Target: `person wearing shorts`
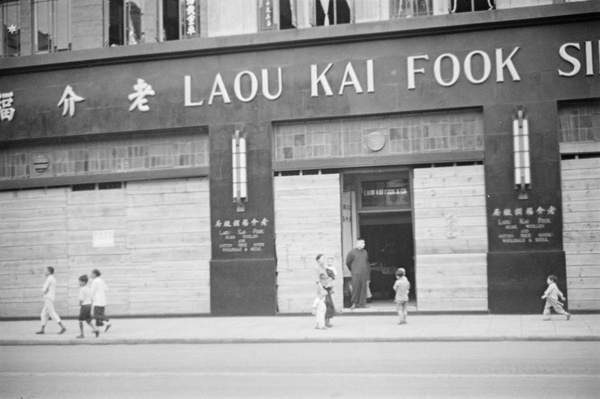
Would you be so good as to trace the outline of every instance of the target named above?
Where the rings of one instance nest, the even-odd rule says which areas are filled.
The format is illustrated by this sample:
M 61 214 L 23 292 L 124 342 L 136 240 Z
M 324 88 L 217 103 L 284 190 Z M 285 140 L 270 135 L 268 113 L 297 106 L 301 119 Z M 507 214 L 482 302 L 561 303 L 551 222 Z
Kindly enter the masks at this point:
M 80 335 L 75 338 L 84 338 L 83 322 L 86 322 L 92 329 L 97 338 L 99 335 L 99 329 L 92 324 L 92 295 L 91 290 L 88 286 L 88 279 L 87 275 L 83 275 L 79 277 L 80 290 L 79 294 L 80 306 L 79 323 L 80 331 Z

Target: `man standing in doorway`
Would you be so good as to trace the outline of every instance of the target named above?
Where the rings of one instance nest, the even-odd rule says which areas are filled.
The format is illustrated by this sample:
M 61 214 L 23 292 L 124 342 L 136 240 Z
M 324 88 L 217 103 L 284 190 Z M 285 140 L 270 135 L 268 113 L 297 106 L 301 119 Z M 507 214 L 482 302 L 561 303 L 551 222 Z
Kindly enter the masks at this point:
M 355 248 L 348 253 L 346 260 L 346 264 L 352 275 L 352 280 L 351 309 L 367 307 L 367 293 L 368 281 L 370 278 L 370 268 L 367 251 L 364 249 L 365 245 L 365 241 L 363 239 L 359 238 L 356 242 Z
M 55 310 L 54 304 L 56 292 L 56 280 L 54 276 L 54 267 L 47 267 L 45 275 L 47 277 L 42 289 L 42 293 L 45 303 L 41 315 L 41 330 L 35 333 L 38 334 L 44 334 L 47 321 L 51 318 L 58 323 L 61 328 L 60 332 L 57 334 L 63 334 L 66 330 L 62 322 L 60 317 Z
M 96 327 L 100 327 L 104 325 L 104 321 L 106 321 L 106 325 L 105 332 L 112 326 L 105 314 L 105 307 L 107 303 L 106 294 L 107 286 L 104 281 L 101 277 L 101 272 L 97 269 L 92 270 L 92 275 L 93 281 L 91 287 L 92 296 L 93 300 L 93 313 L 92 317 L 96 320 Z

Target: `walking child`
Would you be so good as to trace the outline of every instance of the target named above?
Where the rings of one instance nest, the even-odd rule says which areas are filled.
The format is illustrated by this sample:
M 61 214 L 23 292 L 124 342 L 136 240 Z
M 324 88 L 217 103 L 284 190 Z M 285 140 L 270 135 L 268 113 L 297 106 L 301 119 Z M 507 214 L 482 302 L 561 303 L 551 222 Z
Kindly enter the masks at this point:
M 551 307 L 559 314 L 565 315 L 567 322 L 570 318 L 571 314 L 567 312 L 563 309 L 563 304 L 557 300 L 560 298 L 564 301 L 566 300 L 562 292 L 558 288 L 556 284 L 557 278 L 555 275 L 550 275 L 547 279 L 548 288 L 546 290 L 544 294 L 541 298 L 546 300 L 545 306 L 543 314 L 544 316 L 544 320 L 551 320 Z
M 396 292 L 394 303 L 396 304 L 396 307 L 400 320 L 398 324 L 407 324 L 407 307 L 409 296 L 410 287 L 410 283 L 405 276 L 406 272 L 404 268 L 399 268 L 396 272 L 396 280 L 394 284 L 393 288 Z
M 41 315 L 41 330 L 35 333 L 38 334 L 45 334 L 45 327 L 50 317 L 62 327 L 58 334 L 62 334 L 67 331 L 62 322 L 60 317 L 55 310 L 54 304 L 56 292 L 56 280 L 54 276 L 54 267 L 47 267 L 45 274 L 47 277 L 42 289 L 42 293 L 45 303 Z
M 101 277 L 101 272 L 97 269 L 92 270 L 92 276 L 93 280 L 91 285 L 91 289 L 93 304 L 92 310 L 93 317 L 96 321 L 96 327 L 102 327 L 106 321 L 105 333 L 107 332 L 112 325 L 105 314 L 105 308 L 107 304 L 106 293 L 107 289 L 107 285 Z
M 99 332 L 98 328 L 91 323 L 92 321 L 91 306 L 92 308 L 92 295 L 91 290 L 88 286 L 88 279 L 87 275 L 83 275 L 79 277 L 80 290 L 79 292 L 80 308 L 79 321 L 80 335 L 75 338 L 84 338 L 83 324 L 84 320 L 92 329 L 97 337 L 99 336 Z

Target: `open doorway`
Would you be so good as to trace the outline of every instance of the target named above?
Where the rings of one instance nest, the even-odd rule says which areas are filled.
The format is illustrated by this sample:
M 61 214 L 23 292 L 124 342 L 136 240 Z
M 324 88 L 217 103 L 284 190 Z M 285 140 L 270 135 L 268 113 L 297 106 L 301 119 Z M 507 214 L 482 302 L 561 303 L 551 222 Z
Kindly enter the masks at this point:
M 411 283 L 410 300 L 409 306 L 416 307 L 416 283 L 414 253 L 414 240 L 409 171 L 401 171 L 348 174 L 344 175 L 343 212 L 343 239 L 344 253 L 348 252 L 354 245 L 355 240 L 360 237 L 365 240 L 365 248 L 369 254 L 370 272 L 370 294 L 368 311 L 393 311 L 395 293 L 393 286 L 396 279 L 395 274 L 398 268 L 404 268 Z M 350 307 L 351 283 L 351 272 L 345 269 L 344 274 L 345 279 L 344 302 L 345 307 Z
M 371 265 L 371 278 L 370 282 L 371 302 L 375 304 L 381 301 L 392 302 L 395 296 L 393 286 L 396 279 L 395 274 L 399 267 L 406 269 L 407 277 L 411 283 L 410 299 L 416 299 L 415 271 L 414 264 L 414 244 L 412 224 L 409 214 L 381 214 L 379 215 L 361 215 L 360 220 L 360 233 L 365 242 L 365 247 L 368 252 Z

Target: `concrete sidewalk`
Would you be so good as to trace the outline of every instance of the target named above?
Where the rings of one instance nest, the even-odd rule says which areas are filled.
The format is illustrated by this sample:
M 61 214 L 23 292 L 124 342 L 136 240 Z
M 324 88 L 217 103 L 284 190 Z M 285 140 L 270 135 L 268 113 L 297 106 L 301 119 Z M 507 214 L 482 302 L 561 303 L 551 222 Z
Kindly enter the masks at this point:
M 344 313 L 332 319 L 334 326 L 327 330 L 315 330 L 313 316 L 232 317 L 133 318 L 112 320 L 113 327 L 106 333 L 102 332 L 97 339 L 87 325 L 84 339 L 75 339 L 79 332 L 78 321 L 65 319 L 66 333 L 58 336 L 59 326 L 50 320 L 43 335 L 36 335 L 40 325 L 39 321 L 0 321 L 0 345 L 58 345 L 99 344 L 240 343 L 324 342 L 465 341 L 525 341 L 529 340 L 554 341 L 600 341 L 600 314 L 574 314 L 569 322 L 564 317 L 553 315 L 553 321 L 543 321 L 541 315 L 409 315 L 407 325 L 398 325 L 396 315 L 355 315 Z

